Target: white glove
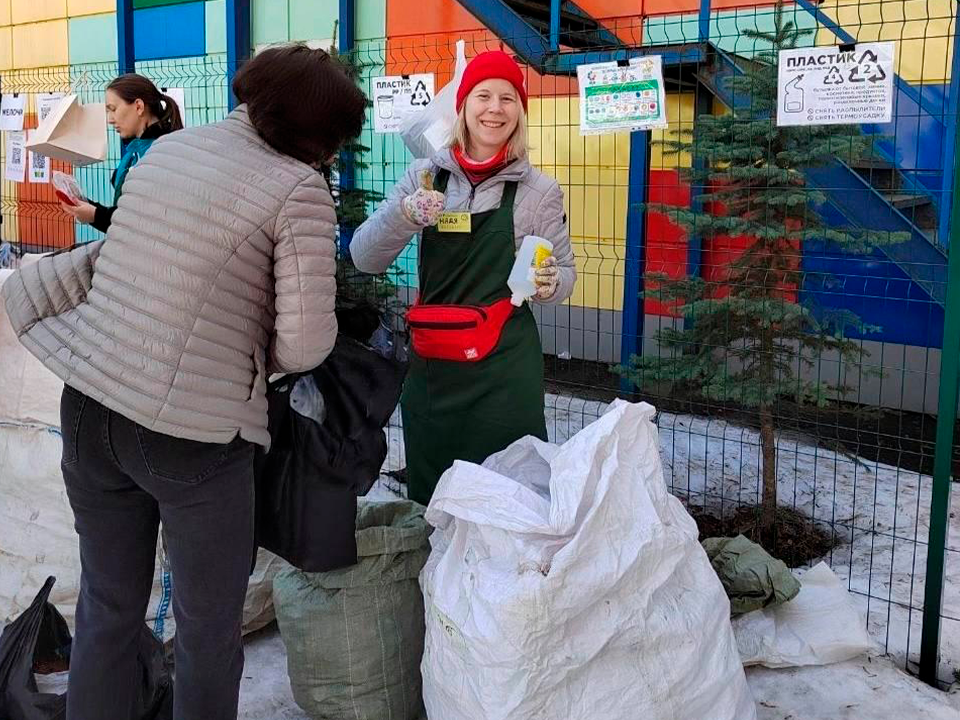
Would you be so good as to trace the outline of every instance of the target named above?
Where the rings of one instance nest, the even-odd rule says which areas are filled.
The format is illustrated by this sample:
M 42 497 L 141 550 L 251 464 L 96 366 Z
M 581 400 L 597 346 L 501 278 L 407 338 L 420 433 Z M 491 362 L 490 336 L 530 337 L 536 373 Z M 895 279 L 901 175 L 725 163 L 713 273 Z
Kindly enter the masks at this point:
M 537 287 L 536 296 L 539 300 L 546 300 L 552 297 L 557 291 L 560 279 L 560 273 L 556 258 L 552 255 L 543 260 L 534 275 L 534 280 Z
M 423 227 L 436 225 L 443 210 L 445 202 L 444 194 L 433 189 L 433 177 L 429 171 L 424 171 L 421 176 L 421 184 L 414 193 L 403 198 L 401 205 L 404 215 L 412 222 Z

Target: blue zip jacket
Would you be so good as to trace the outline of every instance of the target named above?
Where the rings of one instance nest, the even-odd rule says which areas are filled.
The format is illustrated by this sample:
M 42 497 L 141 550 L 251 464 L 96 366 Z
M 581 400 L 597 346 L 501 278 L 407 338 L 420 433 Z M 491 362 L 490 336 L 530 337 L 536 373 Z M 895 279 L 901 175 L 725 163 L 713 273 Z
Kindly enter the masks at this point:
M 114 197 L 112 205 L 107 206 L 97 203 L 93 203 L 95 210 L 94 220 L 92 226 L 101 232 L 106 233 L 111 223 L 113 215 L 122 192 L 123 183 L 130 169 L 136 165 L 149 149 L 154 141 L 169 132 L 161 127 L 159 123 L 154 123 L 145 130 L 142 136 L 134 139 L 128 143 L 120 162 L 111 179 L 111 183 L 114 188 Z

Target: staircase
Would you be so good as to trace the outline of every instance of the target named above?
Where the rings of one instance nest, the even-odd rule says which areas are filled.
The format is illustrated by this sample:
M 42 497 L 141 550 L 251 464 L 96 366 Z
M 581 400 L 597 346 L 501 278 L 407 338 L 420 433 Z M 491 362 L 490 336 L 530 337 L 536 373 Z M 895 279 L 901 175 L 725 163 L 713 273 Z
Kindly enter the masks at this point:
M 463 6 L 507 43 L 525 63 L 542 74 L 574 75 L 579 64 L 627 59 L 648 54 L 662 55 L 665 86 L 669 91 L 684 91 L 702 85 L 730 109 L 748 108 L 750 97 L 734 95 L 728 80 L 742 73 L 751 60 L 726 53 L 708 42 L 636 47 L 628 46 L 570 0 L 560 2 L 559 49 L 550 46 L 550 0 L 457 0 Z M 825 214 L 833 221 L 855 227 L 909 234 L 910 240 L 880 250 L 941 307 L 945 304 L 946 272 L 946 238 L 941 237 L 942 220 L 929 188 L 939 186 L 940 179 L 916 173 L 916 135 L 899 140 L 877 142 L 882 157 L 849 165 L 839 160 L 828 167 L 807 171 L 808 181 L 829 197 Z M 897 117 L 917 118 L 917 133 L 943 133 L 943 123 L 937 118 L 937 105 L 901 78 L 895 77 Z M 816 0 L 795 0 L 799 6 L 816 17 L 819 26 L 831 29 L 841 42 L 855 41 L 820 10 Z M 881 128 L 864 126 L 864 132 L 881 134 Z
M 850 165 L 838 159 L 828 167 L 805 170 L 805 174 L 810 185 L 823 191 L 830 207 L 827 214 L 840 223 L 851 227 L 910 234 L 908 241 L 882 248 L 881 252 L 891 260 L 933 300 L 942 307 L 945 303 L 946 279 L 946 250 L 938 241 L 939 215 L 930 192 L 896 164 L 888 150 L 878 143 L 880 153 L 888 157 L 859 160 Z M 710 48 L 708 60 L 698 72 L 698 80 L 729 108 L 749 109 L 749 97 L 735 94 L 730 86 L 729 79 L 743 73 L 750 61 L 744 58 L 732 56 L 717 48 Z
M 566 1 L 561 3 L 559 40 L 561 46 L 582 50 L 619 44 L 619 39 L 612 33 L 581 9 L 574 2 Z M 544 37 L 550 38 L 550 0 L 504 0 L 504 5 L 518 15 L 535 31 Z

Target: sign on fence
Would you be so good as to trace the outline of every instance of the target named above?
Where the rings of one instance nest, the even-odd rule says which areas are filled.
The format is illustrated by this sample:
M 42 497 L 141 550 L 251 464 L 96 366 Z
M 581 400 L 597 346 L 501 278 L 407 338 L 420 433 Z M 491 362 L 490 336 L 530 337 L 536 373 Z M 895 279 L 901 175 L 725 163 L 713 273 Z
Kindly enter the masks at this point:
M 879 42 L 836 47 L 803 48 L 780 51 L 779 56 L 777 126 L 785 126 L 876 123 L 887 123 L 892 120 L 895 43 L 891 42 Z
M 13 182 L 22 183 L 25 181 L 26 166 L 26 150 L 25 145 L 26 139 L 24 131 L 11 131 L 6 133 L 6 150 L 5 179 Z
M 666 98 L 662 74 L 661 56 L 646 56 L 632 59 L 628 63 L 608 62 L 577 66 L 580 96 L 580 135 L 586 135 L 667 127 Z
M 407 115 L 420 111 L 430 103 L 434 96 L 434 75 L 430 73 L 395 76 L 382 76 L 373 78 L 374 125 L 376 133 L 399 133 L 402 122 Z
M 53 93 L 38 93 L 36 97 L 38 121 L 41 124 L 56 107 L 60 100 L 65 97 L 65 93 L 61 92 L 55 92 Z
M 187 122 L 185 92 L 185 88 L 161 88 L 161 92 L 169 97 L 177 104 L 183 124 L 186 128 Z
M 29 183 L 40 184 L 48 183 L 50 179 L 50 175 L 51 163 L 48 157 L 28 150 L 27 155 L 27 171 Z M 26 131 L 26 140 L 29 140 L 32 131 Z
M 22 131 L 24 124 L 24 117 L 27 95 L 20 93 L 3 94 L 0 103 L 0 130 L 7 131 Z

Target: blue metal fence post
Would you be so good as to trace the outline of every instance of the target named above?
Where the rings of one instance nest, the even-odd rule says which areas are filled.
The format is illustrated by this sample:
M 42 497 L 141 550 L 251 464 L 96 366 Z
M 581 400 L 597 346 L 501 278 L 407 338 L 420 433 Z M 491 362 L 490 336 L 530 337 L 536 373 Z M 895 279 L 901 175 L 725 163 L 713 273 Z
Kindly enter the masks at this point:
M 701 274 L 702 258 L 702 237 L 691 234 L 688 238 L 688 252 L 686 274 L 692 277 L 697 277 Z M 712 111 L 712 96 L 707 87 L 698 81 L 695 90 L 695 102 L 693 123 L 695 128 L 701 116 L 708 114 Z M 710 42 L 711 0 L 701 0 L 698 21 L 698 42 L 704 44 Z M 691 184 L 690 192 L 691 196 L 690 203 L 691 209 L 699 210 L 702 204 L 699 198 L 705 188 L 696 182 Z M 693 159 L 693 169 L 700 172 L 707 167 L 703 158 Z M 688 328 L 693 322 L 693 318 L 686 318 L 685 323 Z
M 356 0 L 339 0 L 338 41 L 338 52 L 342 55 L 348 55 L 353 51 L 355 43 Z M 354 152 L 343 148 L 339 155 L 339 191 L 354 189 L 356 180 L 356 169 L 354 163 Z M 339 248 L 342 255 L 348 255 L 354 229 L 341 223 L 339 227 Z
M 698 42 L 703 43 L 708 42 L 710 38 L 711 4 L 710 0 L 701 0 L 700 5 L 698 19 Z
M 960 3 L 956 7 L 955 17 L 951 74 L 944 120 L 944 144 L 941 191 L 939 207 L 938 240 L 943 246 L 949 246 L 951 229 L 950 224 L 955 177 L 952 171 L 956 149 L 956 132 L 960 107 Z
M 550 13 L 550 49 L 554 51 L 559 51 L 560 14 L 561 6 L 561 0 L 551 0 Z
M 116 14 L 117 28 L 117 41 L 118 75 L 135 72 L 135 59 L 133 10 L 133 0 L 117 0 L 117 10 Z
M 648 182 L 650 163 L 650 131 L 633 131 L 630 137 L 630 163 L 628 179 L 628 200 L 626 226 L 625 257 L 621 344 L 621 364 L 628 368 L 632 356 L 642 354 L 644 324 L 644 302 L 642 297 L 646 259 L 646 210 L 644 206 L 648 197 Z M 621 390 L 628 393 L 637 390 L 633 382 L 623 376 L 620 384 Z
M 226 22 L 228 107 L 231 111 L 237 106 L 237 100 L 233 93 L 231 85 L 234 75 L 245 62 L 249 59 L 251 51 L 251 18 L 250 7 L 251 0 L 226 0 Z

